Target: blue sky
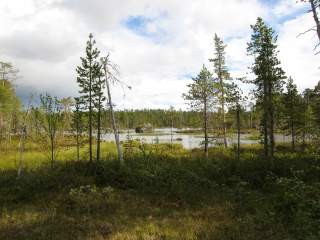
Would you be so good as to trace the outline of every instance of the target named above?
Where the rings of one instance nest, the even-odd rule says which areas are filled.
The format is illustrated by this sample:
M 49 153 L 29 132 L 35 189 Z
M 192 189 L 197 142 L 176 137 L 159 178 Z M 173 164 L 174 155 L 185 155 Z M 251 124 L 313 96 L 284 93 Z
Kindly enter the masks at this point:
M 153 19 L 152 19 L 142 16 L 129 16 L 124 22 L 125 27 L 126 27 L 137 34 L 138 34 L 145 37 L 149 37 L 153 38 L 154 37 L 146 28 L 148 23 L 151 23 L 157 20 Z

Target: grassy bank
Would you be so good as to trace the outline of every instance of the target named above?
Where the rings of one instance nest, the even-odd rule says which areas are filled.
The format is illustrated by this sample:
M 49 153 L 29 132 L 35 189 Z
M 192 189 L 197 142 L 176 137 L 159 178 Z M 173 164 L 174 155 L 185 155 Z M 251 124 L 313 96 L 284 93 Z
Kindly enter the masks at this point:
M 21 178 L 17 180 L 15 164 L 10 163 L 13 151 L 1 156 L 0 193 L 1 214 L 0 219 L 0 239 L 219 239 L 280 239 L 319 239 L 320 207 L 320 158 L 312 149 L 302 154 L 291 153 L 286 146 L 280 147 L 273 166 L 260 157 L 261 147 L 247 147 L 243 149 L 241 161 L 236 163 L 232 149 L 211 148 L 209 159 L 205 160 L 200 150 L 188 151 L 183 149 L 178 145 L 145 145 L 126 153 L 125 163 L 121 166 L 115 159 L 113 144 L 103 143 L 105 155 L 99 163 L 90 164 L 86 161 L 74 161 L 75 152 L 73 148 L 61 150 L 60 156 L 53 169 L 49 165 L 44 153 L 40 153 L 29 147 L 25 160 L 25 170 Z M 82 158 L 86 156 L 86 150 L 82 149 Z

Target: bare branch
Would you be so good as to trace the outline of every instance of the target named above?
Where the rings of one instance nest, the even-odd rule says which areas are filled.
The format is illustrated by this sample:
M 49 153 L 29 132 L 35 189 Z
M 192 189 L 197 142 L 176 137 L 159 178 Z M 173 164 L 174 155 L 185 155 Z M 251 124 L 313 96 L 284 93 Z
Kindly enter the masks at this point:
M 313 27 L 309 29 L 304 32 L 298 34 L 297 37 L 297 38 L 300 37 L 300 36 L 305 34 L 311 31 L 316 31 L 316 27 L 315 29 L 316 26 Z

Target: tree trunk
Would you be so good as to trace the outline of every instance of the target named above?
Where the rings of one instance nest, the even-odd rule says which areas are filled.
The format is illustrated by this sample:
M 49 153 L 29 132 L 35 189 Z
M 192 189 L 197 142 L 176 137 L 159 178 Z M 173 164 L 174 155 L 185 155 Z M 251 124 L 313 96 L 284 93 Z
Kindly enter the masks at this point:
M 292 151 L 295 151 L 295 135 L 294 126 L 293 119 L 291 119 L 291 139 Z
M 50 140 L 51 140 L 51 167 L 53 170 L 54 156 L 54 137 L 52 136 Z
M 171 133 L 170 131 L 171 137 L 171 146 L 173 143 L 173 120 L 171 115 Z
M 272 88 L 273 90 L 272 84 L 272 80 L 270 79 L 268 79 L 268 98 L 267 96 L 268 102 L 268 112 L 270 125 L 269 126 L 269 132 L 270 150 L 270 160 L 271 166 L 273 169 L 274 161 L 273 163 L 274 151 L 275 144 L 274 139 L 274 116 L 273 99 L 273 95 Z
M 204 104 L 204 110 L 203 114 L 204 120 L 204 132 L 205 144 L 205 148 L 204 148 L 206 159 L 208 159 L 208 124 L 207 119 L 208 121 L 207 112 L 207 102 L 205 99 Z
M 238 103 L 237 105 L 237 161 L 241 160 L 240 159 L 240 107 Z
M 92 162 L 92 62 L 90 59 L 89 66 L 89 160 L 91 164 Z M 91 42 L 91 37 L 90 40 Z
M 23 168 L 24 152 L 24 143 L 26 138 L 27 130 L 26 123 L 29 112 L 30 107 L 32 99 L 30 96 L 28 106 L 24 117 L 23 120 L 22 126 L 20 134 L 19 151 L 20 156 L 19 159 L 19 165 L 17 175 L 17 180 L 21 176 Z
M 121 164 L 122 162 L 123 164 L 123 157 L 121 143 L 120 145 L 119 133 L 117 129 L 115 117 L 113 109 L 113 107 L 111 95 L 109 83 L 106 69 L 106 65 L 105 68 L 106 83 L 108 98 L 108 102 L 111 116 L 113 131 L 114 131 L 116 146 L 117 146 L 118 158 Z
M 77 134 L 76 137 L 77 151 L 77 161 L 81 160 L 80 159 L 80 150 L 79 135 L 79 131 L 80 130 L 77 130 Z M 78 125 L 77 128 L 78 129 L 79 127 Z
M 19 159 L 19 165 L 17 174 L 17 178 L 21 178 L 20 177 L 22 173 L 23 168 L 24 152 L 24 143 L 26 136 L 26 129 L 25 125 L 23 125 L 22 130 L 20 134 L 19 151 L 20 156 Z
M 268 126 L 268 107 L 267 86 L 268 88 L 266 80 L 264 80 L 264 90 L 263 88 L 264 93 L 262 94 L 264 94 L 263 99 L 264 97 L 263 104 L 263 121 L 262 119 L 263 124 L 264 142 L 264 153 L 265 157 L 268 157 L 269 153 L 269 149 Z
M 97 147 L 96 160 L 99 161 L 100 159 L 100 146 L 101 130 L 101 101 L 99 98 L 99 103 L 97 104 L 99 104 L 97 116 Z
M 317 7 L 315 1 L 316 0 L 310 0 L 311 8 L 313 15 L 314 20 L 316 24 L 316 29 L 319 40 L 320 42 L 320 23 L 317 13 Z
M 223 100 L 222 108 L 223 114 L 223 129 L 224 143 L 224 147 L 227 148 L 227 135 L 226 122 L 225 111 L 225 107 L 224 98 Z
M 273 163 L 274 151 L 275 146 L 274 135 L 274 114 L 273 110 L 272 103 L 270 103 L 270 133 L 269 131 L 270 137 L 269 136 L 270 140 L 270 154 L 271 160 Z
M 221 91 L 221 105 L 223 121 L 223 135 L 224 143 L 224 147 L 227 148 L 227 141 L 226 130 L 227 132 L 226 125 L 225 108 L 225 95 L 224 91 L 223 80 L 221 74 L 219 74 L 219 78 Z

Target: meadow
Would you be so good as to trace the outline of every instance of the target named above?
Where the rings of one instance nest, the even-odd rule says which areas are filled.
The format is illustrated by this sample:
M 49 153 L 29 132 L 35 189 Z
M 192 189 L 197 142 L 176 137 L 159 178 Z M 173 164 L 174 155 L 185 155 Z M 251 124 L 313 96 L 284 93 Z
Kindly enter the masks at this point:
M 102 156 L 100 161 L 91 163 L 85 160 L 75 161 L 76 152 L 73 146 L 66 147 L 61 150 L 52 168 L 46 155 L 35 143 L 27 142 L 26 147 L 23 175 L 17 179 L 17 152 L 14 147 L 3 152 L 0 157 L 0 205 L 1 209 L 0 224 L 0 239 L 161 239 L 215 239 L 219 240 L 246 239 L 319 239 L 320 207 L 320 159 L 315 147 L 310 144 L 303 153 L 292 153 L 286 145 L 278 146 L 273 165 L 262 157 L 261 146 L 243 146 L 241 154 L 241 160 L 236 162 L 234 150 L 217 147 L 209 149 L 209 158 L 205 159 L 201 149 L 185 150 L 178 144 L 146 144 L 132 143 L 130 148 L 125 150 L 125 162 L 119 165 L 114 144 L 106 142 L 102 144 Z M 81 149 L 81 159 L 87 159 L 87 145 Z

